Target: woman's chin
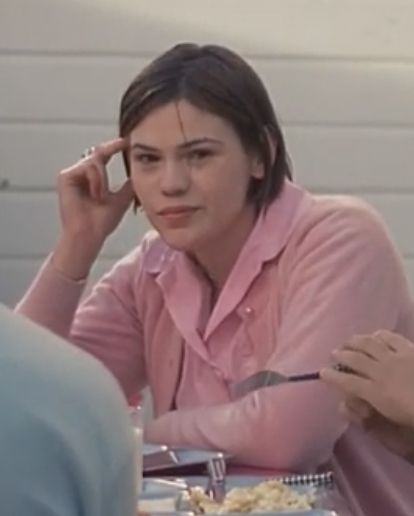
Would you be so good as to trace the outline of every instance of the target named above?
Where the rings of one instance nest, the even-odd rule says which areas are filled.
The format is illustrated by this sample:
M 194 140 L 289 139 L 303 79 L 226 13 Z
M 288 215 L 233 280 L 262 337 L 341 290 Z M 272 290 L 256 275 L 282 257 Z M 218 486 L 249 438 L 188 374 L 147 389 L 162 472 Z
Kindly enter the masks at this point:
M 195 246 L 195 242 L 193 238 L 188 235 L 183 234 L 179 234 L 179 232 L 166 232 L 164 233 L 160 233 L 162 240 L 171 248 L 177 251 L 185 252 L 189 253 L 193 252 Z

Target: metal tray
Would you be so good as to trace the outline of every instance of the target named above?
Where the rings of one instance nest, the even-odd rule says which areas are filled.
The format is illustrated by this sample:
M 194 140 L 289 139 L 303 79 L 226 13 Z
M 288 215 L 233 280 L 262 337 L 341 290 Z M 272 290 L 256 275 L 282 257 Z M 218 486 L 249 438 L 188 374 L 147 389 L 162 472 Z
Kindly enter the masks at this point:
M 222 454 L 217 451 L 211 451 L 192 449 L 188 449 L 177 447 L 170 447 L 166 445 L 160 445 L 144 444 L 143 451 L 143 470 L 144 476 L 154 475 L 161 476 L 203 475 L 206 471 L 206 465 L 210 459 Z

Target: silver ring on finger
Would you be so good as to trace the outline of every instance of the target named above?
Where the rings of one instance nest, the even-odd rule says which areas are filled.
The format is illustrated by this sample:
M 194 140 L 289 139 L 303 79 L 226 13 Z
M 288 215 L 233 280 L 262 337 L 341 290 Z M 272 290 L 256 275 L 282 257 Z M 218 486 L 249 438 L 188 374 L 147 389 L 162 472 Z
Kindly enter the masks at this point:
M 95 153 L 96 149 L 96 147 L 95 146 L 91 146 L 84 150 L 82 154 L 81 153 L 81 158 L 83 159 L 87 158 L 91 156 Z

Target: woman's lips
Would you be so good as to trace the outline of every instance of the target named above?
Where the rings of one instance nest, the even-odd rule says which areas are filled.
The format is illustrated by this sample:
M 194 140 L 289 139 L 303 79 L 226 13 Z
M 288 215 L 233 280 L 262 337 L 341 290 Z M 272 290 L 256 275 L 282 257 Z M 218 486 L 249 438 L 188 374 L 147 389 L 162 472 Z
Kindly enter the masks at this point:
M 178 207 L 172 207 L 161 210 L 158 214 L 166 221 L 177 224 L 186 222 L 191 216 L 199 208 L 183 206 Z

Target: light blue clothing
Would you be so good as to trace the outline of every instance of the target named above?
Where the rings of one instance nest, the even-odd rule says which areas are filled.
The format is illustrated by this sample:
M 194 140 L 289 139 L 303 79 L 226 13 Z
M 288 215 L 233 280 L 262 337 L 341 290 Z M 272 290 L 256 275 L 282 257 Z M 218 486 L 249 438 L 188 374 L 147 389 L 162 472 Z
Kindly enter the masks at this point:
M 136 488 L 134 442 L 126 405 L 115 381 L 98 361 L 43 329 L 0 306 L 0 516 L 131 516 L 136 514 Z

